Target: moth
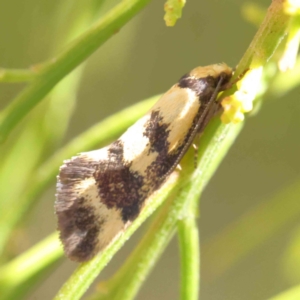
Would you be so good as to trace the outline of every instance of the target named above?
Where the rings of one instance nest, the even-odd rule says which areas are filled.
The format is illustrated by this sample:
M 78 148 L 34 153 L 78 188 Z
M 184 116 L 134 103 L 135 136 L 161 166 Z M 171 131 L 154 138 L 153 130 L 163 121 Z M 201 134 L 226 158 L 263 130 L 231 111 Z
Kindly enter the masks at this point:
M 146 199 L 162 185 L 165 180 L 174 170 L 192 143 L 196 135 L 202 132 L 211 118 L 220 107 L 216 100 L 217 94 L 230 86 L 229 82 L 232 76 L 232 69 L 225 64 L 221 63 L 197 68 L 185 75 L 161 97 L 153 107 L 118 139 L 109 145 L 99 150 L 81 153 L 64 162 L 60 169 L 58 177 L 55 210 L 58 220 L 58 229 L 60 233 L 60 238 L 67 256 L 72 260 L 82 262 L 89 260 L 121 234 L 139 214 L 143 208 Z

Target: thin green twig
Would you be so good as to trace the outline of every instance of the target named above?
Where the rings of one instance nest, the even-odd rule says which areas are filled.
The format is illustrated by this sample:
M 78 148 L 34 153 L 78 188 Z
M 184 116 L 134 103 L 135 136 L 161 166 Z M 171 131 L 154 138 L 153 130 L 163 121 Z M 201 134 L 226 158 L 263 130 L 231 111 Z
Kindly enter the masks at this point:
M 48 270 L 53 267 L 53 266 L 61 256 L 63 251 L 58 239 L 58 234 L 54 233 L 27 251 L 0 268 L 0 280 L 1 300 L 8 300 L 19 299 L 31 286 L 30 281 L 38 276 L 40 276 Z
M 241 59 L 237 67 L 235 72 L 234 77 L 235 78 L 240 74 L 250 67 L 251 68 L 257 67 L 261 65 L 265 65 L 271 58 L 287 33 L 288 24 L 291 17 L 284 13 L 283 5 L 285 1 L 283 0 L 273 0 L 267 11 L 267 13 L 263 21 L 248 48 Z M 224 96 L 228 96 L 228 92 L 224 91 Z
M 181 293 L 180 300 L 199 300 L 200 270 L 200 247 L 199 232 L 196 219 L 196 215 L 197 213 L 194 207 L 190 207 L 186 212 L 182 218 L 182 219 L 178 221 L 178 236 L 180 249 L 181 273 Z
M 117 33 L 120 29 L 124 25 L 147 4 L 151 1 L 149 0 L 125 0 L 116 6 L 88 30 L 79 38 L 74 41 L 66 50 L 43 66 L 38 77 L 13 100 L 2 112 L 0 116 L 0 143 L 4 141 L 12 130 L 25 116 L 28 112 L 40 102 L 59 81 L 78 66 L 112 36 Z
M 11 83 L 21 82 L 25 82 L 32 81 L 37 75 L 37 74 L 34 70 L 26 69 L 8 69 L 0 68 L 0 82 Z

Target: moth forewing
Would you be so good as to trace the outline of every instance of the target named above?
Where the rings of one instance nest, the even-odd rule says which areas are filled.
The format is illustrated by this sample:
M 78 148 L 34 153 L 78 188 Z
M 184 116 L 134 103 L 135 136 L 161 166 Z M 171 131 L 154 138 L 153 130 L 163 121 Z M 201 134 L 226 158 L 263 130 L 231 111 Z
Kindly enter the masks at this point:
M 144 205 L 147 198 L 160 187 L 166 178 L 176 167 L 184 154 L 192 143 L 195 135 L 203 130 L 217 106 L 215 100 L 218 93 L 225 89 L 232 75 L 232 70 L 225 64 L 216 64 L 208 66 L 196 68 L 184 76 L 167 92 L 163 95 L 147 114 L 130 127 L 120 138 L 105 148 L 80 154 L 64 162 L 58 177 L 55 209 L 58 219 L 58 227 L 66 255 L 72 260 L 80 262 L 88 260 L 114 240 L 138 216 Z

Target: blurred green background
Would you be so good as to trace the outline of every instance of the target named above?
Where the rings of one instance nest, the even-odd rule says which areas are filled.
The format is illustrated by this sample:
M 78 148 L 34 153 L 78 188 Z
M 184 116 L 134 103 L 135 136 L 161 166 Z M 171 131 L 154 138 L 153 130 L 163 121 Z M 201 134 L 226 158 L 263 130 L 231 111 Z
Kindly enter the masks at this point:
M 255 116 L 247 118 L 244 129 L 205 191 L 201 201 L 201 211 L 199 220 L 201 236 L 201 299 L 234 300 L 266 299 L 300 282 L 300 207 L 299 194 L 294 194 L 294 200 L 288 199 L 286 209 L 295 213 L 282 222 L 282 215 L 289 215 L 285 210 L 285 196 L 279 197 L 273 214 L 268 218 L 263 212 L 270 212 L 268 204 L 277 194 L 300 182 L 300 140 L 299 135 L 300 117 L 300 89 L 296 88 L 279 98 L 266 98 L 260 110 Z M 151 2 L 142 12 L 116 34 L 87 61 L 78 90 L 77 101 L 63 144 L 105 117 L 141 100 L 166 91 L 184 74 L 196 66 L 224 62 L 231 66 L 236 65 L 251 41 L 256 31 L 255 26 L 246 22 L 241 13 L 245 1 L 210 1 L 188 0 L 182 16 L 174 28 L 166 28 L 163 19 L 163 0 Z M 25 68 L 48 59 L 65 46 L 64 34 L 86 5 L 85 1 L 78 0 L 75 6 L 69 1 L 26 0 L 0 1 L 0 68 Z M 177 242 L 175 238 L 169 246 L 140 292 L 137 299 L 179 299 L 179 264 Z M 15 233 L 10 243 L 17 253 L 24 251 L 55 230 L 56 222 L 53 210 L 55 188 L 53 183 L 52 187 L 44 193 L 39 202 L 32 210 L 26 226 Z M 51 299 L 77 265 L 64 259 L 63 263 L 36 289 L 29 295 L 27 299 Z M 142 227 L 110 263 L 98 280 L 105 280 L 119 267 L 144 232 Z M 23 88 L 24 84 L 2 84 L 0 86 L 0 106 L 1 110 Z M 252 246 L 253 232 L 265 234 L 273 225 L 273 232 Z M 18 176 L 21 166 L 18 161 L 10 170 L 12 176 Z M 108 0 L 102 9 L 103 13 L 119 1 Z M 226 232 L 231 232 L 230 238 L 216 244 L 216 238 L 220 241 Z M 270 1 L 256 1 L 261 5 L 269 6 Z M 241 225 L 242 230 L 236 232 L 226 228 L 236 228 Z M 243 225 L 249 217 L 252 221 Z M 53 151 L 50 146 L 49 153 L 45 157 Z M 27 149 L 30 153 L 31 145 Z

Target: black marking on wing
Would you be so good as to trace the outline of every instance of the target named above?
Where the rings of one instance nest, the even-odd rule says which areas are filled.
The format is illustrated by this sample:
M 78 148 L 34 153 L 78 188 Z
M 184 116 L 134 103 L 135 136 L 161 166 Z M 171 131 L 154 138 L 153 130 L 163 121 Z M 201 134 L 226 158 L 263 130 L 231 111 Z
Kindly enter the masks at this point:
M 91 177 L 95 169 L 96 162 L 90 162 L 82 156 L 78 156 L 73 158 L 65 163 L 61 168 L 58 178 L 57 191 L 57 199 L 55 203 L 55 210 L 58 220 L 58 226 L 60 233 L 60 238 L 63 243 L 65 251 L 70 259 L 77 261 L 86 261 L 93 257 L 97 251 L 96 246 L 99 232 L 103 224 L 103 220 L 100 220 L 95 213 L 95 210 L 93 206 L 89 204 L 89 200 L 82 197 L 79 198 L 75 187 L 80 181 Z
M 66 245 L 65 248 L 70 258 L 79 261 L 84 261 L 88 260 L 93 256 L 96 251 L 96 247 L 98 239 L 99 232 L 101 228 L 103 222 L 96 217 L 95 213 L 94 208 L 86 203 L 86 199 L 81 198 L 76 200 L 72 206 L 67 210 L 58 213 L 59 225 L 61 233 L 60 238 L 61 236 L 62 241 L 67 241 L 71 234 L 73 237 L 73 244 L 75 241 L 76 247 L 72 247 L 72 245 Z
M 167 154 L 169 146 L 168 138 L 170 131 L 168 128 L 169 126 L 170 125 L 163 122 L 163 117 L 161 116 L 159 111 L 155 110 L 153 110 L 150 117 L 149 121 L 145 124 L 145 130 L 143 134 L 149 139 L 150 147 L 149 152 L 156 152 L 160 155 L 162 155 Z
M 118 140 L 111 144 L 108 150 L 109 154 L 109 161 L 100 161 L 98 166 L 94 175 L 95 180 L 96 180 L 101 200 L 108 208 L 113 208 L 121 209 L 122 218 L 124 222 L 130 221 L 136 218 L 140 211 L 141 207 L 142 188 L 144 184 L 144 178 L 136 171 L 132 171 L 129 164 L 124 163 L 123 156 L 123 145 L 121 141 Z
M 199 96 L 204 97 L 204 94 L 209 94 L 212 92 L 216 85 L 216 81 L 214 77 L 210 76 L 209 76 L 202 78 L 198 78 L 192 77 L 188 74 L 186 74 L 179 80 L 178 85 L 181 88 L 188 88 L 194 91 L 198 97 Z
M 176 155 L 169 153 L 169 148 L 170 144 L 168 139 L 170 132 L 169 128 L 170 124 L 164 122 L 160 112 L 156 110 L 151 111 L 151 116 L 145 127 L 144 135 L 149 138 L 150 145 L 149 152 L 156 152 L 157 156 L 155 160 L 147 167 L 146 174 L 146 179 L 149 184 L 150 190 L 151 192 L 159 188 L 163 182 L 162 178 L 168 171 L 172 167 Z
M 231 78 L 232 74 L 230 74 L 222 72 L 217 77 L 209 76 L 201 78 L 196 78 L 192 76 L 189 74 L 187 74 L 181 77 L 177 85 L 181 88 L 188 88 L 194 91 L 199 98 L 199 99 L 202 105 L 208 102 L 214 93 L 219 82 L 222 78 L 222 85 L 219 90 L 218 92 L 222 91 L 224 89 Z

